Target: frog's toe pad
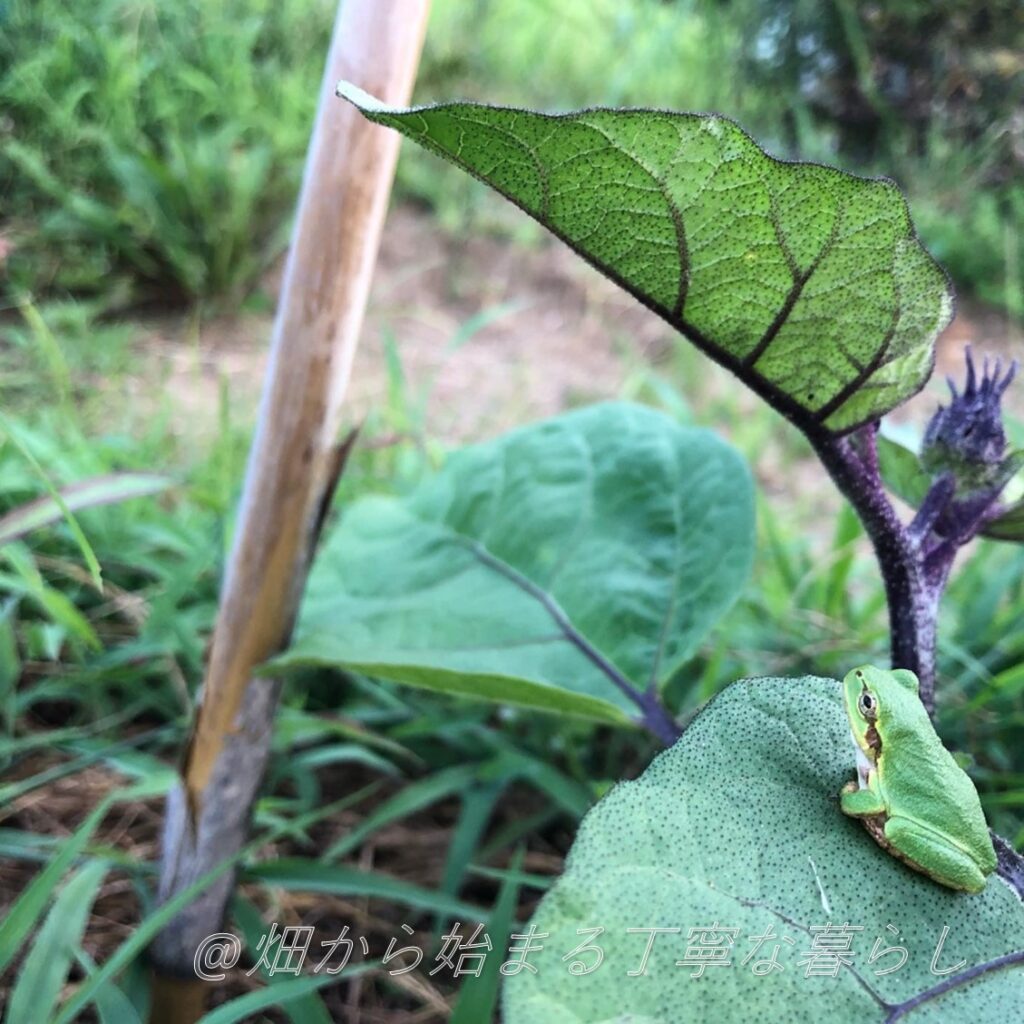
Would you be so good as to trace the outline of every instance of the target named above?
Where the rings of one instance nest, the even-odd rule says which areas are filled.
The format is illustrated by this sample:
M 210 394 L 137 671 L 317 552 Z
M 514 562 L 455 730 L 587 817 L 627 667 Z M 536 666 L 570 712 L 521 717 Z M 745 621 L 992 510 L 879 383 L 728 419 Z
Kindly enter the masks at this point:
M 850 782 L 842 788 L 840 795 L 840 805 L 843 813 L 855 817 L 872 817 L 884 811 L 884 807 L 877 795 L 869 789 L 860 789 L 856 782 Z

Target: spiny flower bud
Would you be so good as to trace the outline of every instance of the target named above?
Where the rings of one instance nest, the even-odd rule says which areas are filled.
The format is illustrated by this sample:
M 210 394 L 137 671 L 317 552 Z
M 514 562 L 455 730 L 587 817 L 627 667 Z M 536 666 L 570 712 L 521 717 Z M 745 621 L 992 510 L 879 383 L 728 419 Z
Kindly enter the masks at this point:
M 1006 480 L 1010 461 L 1017 466 L 1017 458 L 1006 459 L 1006 437 L 1002 421 L 1001 398 L 1017 372 L 1018 364 L 1014 360 L 1004 374 L 1001 360 L 984 358 L 980 382 L 969 346 L 966 351 L 967 377 L 963 392 L 959 394 L 953 378 L 947 378 L 953 399 L 948 407 L 940 406 L 928 426 L 922 446 L 921 463 L 934 478 L 950 472 L 956 477 L 958 494 L 968 494 L 995 487 L 1001 489 Z

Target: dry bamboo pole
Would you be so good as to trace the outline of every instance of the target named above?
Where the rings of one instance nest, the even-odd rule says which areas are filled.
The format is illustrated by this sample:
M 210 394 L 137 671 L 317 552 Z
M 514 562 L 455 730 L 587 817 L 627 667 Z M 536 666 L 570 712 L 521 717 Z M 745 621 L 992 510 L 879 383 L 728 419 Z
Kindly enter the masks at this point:
M 274 329 L 270 359 L 240 507 L 232 553 L 228 563 L 202 693 L 182 768 L 182 780 L 167 800 L 160 889 L 160 900 L 168 900 L 240 850 L 247 837 L 251 808 L 267 762 L 279 684 L 274 679 L 253 677 L 252 670 L 287 645 L 324 513 L 333 494 L 344 452 L 338 441 L 343 400 L 363 318 L 398 152 L 398 135 L 370 123 L 334 95 L 338 79 L 349 79 L 390 103 L 402 105 L 409 101 L 425 30 L 429 0 L 343 0 L 334 27 Z M 153 943 L 150 953 L 156 976 L 152 1021 L 189 1024 L 200 1016 L 206 987 L 194 977 L 193 959 L 201 939 L 219 930 L 234 879 L 227 871 L 173 919 Z

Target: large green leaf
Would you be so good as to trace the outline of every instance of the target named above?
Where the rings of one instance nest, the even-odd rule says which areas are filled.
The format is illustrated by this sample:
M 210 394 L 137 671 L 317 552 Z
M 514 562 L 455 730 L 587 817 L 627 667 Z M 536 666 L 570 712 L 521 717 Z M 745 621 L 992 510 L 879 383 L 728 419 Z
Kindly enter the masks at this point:
M 892 182 L 859 178 L 819 165 L 781 162 L 766 155 L 738 126 L 723 117 L 648 110 L 590 110 L 560 116 L 460 102 L 408 109 L 389 108 L 352 85 L 341 83 L 338 90 L 371 120 L 392 127 L 486 182 L 538 220 L 807 431 L 845 432 L 894 408 L 920 389 L 932 372 L 935 338 L 951 317 L 952 301 L 947 278 L 916 240 L 904 198 Z
M 837 792 L 854 774 L 854 752 L 837 682 L 825 678 L 747 680 L 731 685 L 697 717 L 677 744 L 659 756 L 638 780 L 619 784 L 585 819 L 560 881 L 544 900 L 532 921 L 544 950 L 529 957 L 538 974 L 523 971 L 505 984 L 506 1024 L 672 1024 L 739 1019 L 759 1022 L 857 1024 L 900 1020 L 897 1007 L 953 977 L 931 973 L 932 958 L 945 927 L 949 929 L 935 967 L 940 971 L 966 959 L 965 971 L 1024 948 L 1024 909 L 1013 889 L 994 875 L 983 894 L 970 896 L 950 890 L 911 870 L 877 846 L 860 823 L 841 814 Z M 979 974 L 905 1013 L 907 1021 L 986 1023 L 1016 1019 L 1024 1002 L 1024 971 L 1019 964 Z M 834 976 L 807 976 L 808 967 L 830 968 L 827 959 L 801 963 L 815 947 L 813 928 L 850 925 L 852 961 Z M 711 928 L 736 930 L 726 966 L 708 967 L 699 979 L 691 962 L 702 939 L 688 930 Z M 593 941 L 604 950 L 604 962 L 590 973 L 570 974 L 571 961 L 593 967 L 596 952 L 561 959 L 588 937 L 578 929 L 605 928 Z M 870 959 L 876 941 L 908 950 L 905 964 L 890 974 L 875 975 L 896 964 L 898 953 Z M 657 937 L 644 976 L 635 976 L 650 934 L 626 929 L 680 929 Z M 780 969 L 754 973 L 754 962 L 768 960 L 776 944 Z M 775 934 L 746 965 L 742 962 L 770 926 Z M 817 949 L 829 948 L 830 936 L 818 934 Z M 843 950 L 843 932 L 831 938 Z
M 667 682 L 739 594 L 750 569 L 753 539 L 752 487 L 746 466 L 734 450 L 708 431 L 681 427 L 666 416 L 638 405 L 611 403 L 577 411 L 457 452 L 408 499 L 366 498 L 348 509 L 314 565 L 292 648 L 274 665 L 329 664 L 414 685 L 621 723 L 634 707 L 611 677 L 622 676 L 639 691 Z

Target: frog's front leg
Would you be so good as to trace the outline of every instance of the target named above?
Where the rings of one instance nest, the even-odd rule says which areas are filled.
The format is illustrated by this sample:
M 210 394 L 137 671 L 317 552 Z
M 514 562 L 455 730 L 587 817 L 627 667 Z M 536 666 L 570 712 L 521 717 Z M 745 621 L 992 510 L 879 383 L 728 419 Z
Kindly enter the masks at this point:
M 860 788 L 855 780 L 844 785 L 840 795 L 841 810 L 849 816 L 861 818 L 874 817 L 885 812 L 885 806 L 880 795 L 871 785 L 870 780 L 868 788 Z
M 946 886 L 971 893 L 981 892 L 985 888 L 986 878 L 974 860 L 961 850 L 930 829 L 911 819 L 896 816 L 889 819 L 884 826 L 885 837 L 900 853 L 908 863 Z

